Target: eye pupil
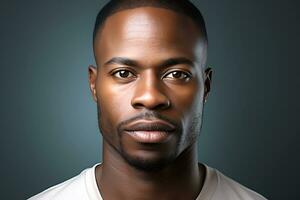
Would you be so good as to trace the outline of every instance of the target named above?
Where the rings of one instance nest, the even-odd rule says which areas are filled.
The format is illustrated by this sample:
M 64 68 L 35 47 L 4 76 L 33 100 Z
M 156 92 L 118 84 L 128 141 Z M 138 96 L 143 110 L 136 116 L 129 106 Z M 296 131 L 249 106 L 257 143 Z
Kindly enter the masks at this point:
M 129 71 L 128 71 L 123 70 L 119 72 L 120 77 L 125 78 L 127 78 L 129 75 Z
M 182 74 L 180 73 L 182 72 L 174 71 L 176 72 L 172 72 L 173 77 L 176 78 L 180 78 Z

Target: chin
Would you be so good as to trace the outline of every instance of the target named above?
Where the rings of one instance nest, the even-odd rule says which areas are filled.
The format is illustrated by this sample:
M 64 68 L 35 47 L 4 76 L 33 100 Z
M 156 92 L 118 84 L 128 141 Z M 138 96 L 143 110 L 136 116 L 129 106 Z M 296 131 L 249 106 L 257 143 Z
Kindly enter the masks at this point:
M 162 155 L 162 153 L 161 152 L 141 151 L 133 153 L 129 153 L 125 151 L 121 152 L 123 158 L 125 159 L 127 163 L 138 170 L 148 172 L 158 171 L 162 170 L 173 162 L 174 162 L 176 158 L 176 154 L 166 155 Z

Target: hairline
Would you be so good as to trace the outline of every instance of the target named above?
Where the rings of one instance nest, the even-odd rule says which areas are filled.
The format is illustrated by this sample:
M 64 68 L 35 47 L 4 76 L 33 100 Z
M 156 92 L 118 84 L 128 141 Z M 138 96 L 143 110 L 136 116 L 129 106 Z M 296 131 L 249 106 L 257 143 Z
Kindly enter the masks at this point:
M 199 9 L 195 6 L 196 8 L 199 12 L 200 13 L 203 24 L 202 24 L 191 16 L 184 12 L 176 9 L 176 6 L 175 8 L 157 4 L 148 4 L 144 5 L 140 5 L 131 7 L 123 7 L 111 10 L 109 13 L 105 18 L 100 25 L 94 27 L 93 42 L 92 44 L 93 48 L 94 55 L 96 58 L 95 51 L 95 44 L 96 38 L 101 37 L 102 32 L 108 19 L 116 14 L 120 12 L 136 9 L 143 8 L 156 8 L 171 11 L 179 15 L 184 16 L 191 20 L 197 28 L 200 34 L 201 40 L 205 46 L 206 50 L 208 46 L 208 40 L 206 26 L 203 16 Z M 98 14 L 105 8 L 105 5 L 100 11 Z M 200 68 L 205 69 L 205 65 Z
M 106 16 L 103 22 L 99 25 L 94 27 L 93 40 L 93 46 L 94 44 L 96 39 L 100 32 L 100 35 L 108 19 L 113 16 L 113 15 L 123 11 L 126 11 L 134 9 L 143 8 L 156 8 L 163 9 L 175 12 L 177 14 L 185 16 L 190 19 L 191 19 L 202 35 L 203 39 L 206 42 L 204 43 L 208 43 L 208 39 L 207 34 L 205 22 L 201 13 L 199 9 L 195 6 L 200 13 L 203 21 L 203 25 L 202 23 L 201 26 L 197 20 L 192 18 L 193 17 L 189 15 L 184 12 L 181 11 L 176 9 L 175 8 L 157 4 L 148 4 L 144 5 L 139 5 L 131 7 L 122 7 L 114 9 L 113 10 L 109 12 L 108 16 Z M 105 9 L 105 5 L 100 11 L 98 14 Z M 97 15 L 97 17 L 96 20 L 98 17 Z

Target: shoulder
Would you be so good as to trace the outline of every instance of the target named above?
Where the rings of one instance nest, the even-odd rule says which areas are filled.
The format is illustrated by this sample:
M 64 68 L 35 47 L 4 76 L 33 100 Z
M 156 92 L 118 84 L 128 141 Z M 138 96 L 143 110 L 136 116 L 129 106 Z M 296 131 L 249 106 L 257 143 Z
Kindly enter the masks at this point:
M 78 175 L 59 184 L 51 187 L 40 193 L 28 199 L 29 200 L 57 200 L 74 199 L 72 200 L 81 199 L 79 200 L 90 199 L 88 198 L 88 194 L 86 191 L 87 184 L 86 181 L 87 173 L 88 173 L 94 168 L 88 168 L 83 171 Z
M 215 169 L 210 168 L 209 170 L 215 171 L 214 172 L 216 176 L 216 184 L 217 182 L 215 193 L 214 191 L 213 199 L 222 199 L 239 200 L 243 199 L 244 200 L 267 200 L 263 196 L 252 190 L 239 183 L 232 179 Z

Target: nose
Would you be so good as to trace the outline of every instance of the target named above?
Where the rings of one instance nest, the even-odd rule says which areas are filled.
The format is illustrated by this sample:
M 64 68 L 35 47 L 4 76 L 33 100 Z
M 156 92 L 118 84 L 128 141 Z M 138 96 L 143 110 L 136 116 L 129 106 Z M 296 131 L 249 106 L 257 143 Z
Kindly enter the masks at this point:
M 166 109 L 170 107 L 170 101 L 168 97 L 164 92 L 160 82 L 160 80 L 158 80 L 153 76 L 150 76 L 146 77 L 142 77 L 137 81 L 134 94 L 131 101 L 131 105 L 136 109 L 140 109 L 145 108 L 151 110 L 161 110 Z

